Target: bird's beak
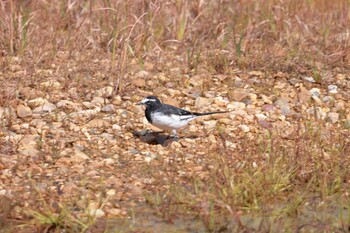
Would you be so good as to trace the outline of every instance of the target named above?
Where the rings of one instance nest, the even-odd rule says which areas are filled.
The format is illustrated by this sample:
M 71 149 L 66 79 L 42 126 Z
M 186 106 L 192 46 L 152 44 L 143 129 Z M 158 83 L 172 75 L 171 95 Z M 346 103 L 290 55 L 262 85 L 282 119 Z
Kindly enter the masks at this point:
M 146 105 L 144 103 L 140 102 L 135 105 Z

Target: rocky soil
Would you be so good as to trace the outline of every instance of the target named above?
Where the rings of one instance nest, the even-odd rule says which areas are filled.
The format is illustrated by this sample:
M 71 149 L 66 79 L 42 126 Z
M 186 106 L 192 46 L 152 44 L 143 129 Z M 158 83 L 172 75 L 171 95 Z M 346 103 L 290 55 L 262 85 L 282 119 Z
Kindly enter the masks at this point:
M 336 1 L 187 1 L 57 1 L 53 4 L 46 1 L 0 1 L 0 77 L 0 232 L 259 232 L 348 232 L 350 224 L 350 179 L 350 63 L 349 2 L 340 0 Z M 187 127 L 179 131 L 180 139 L 175 141 L 168 137 L 170 132 L 161 132 L 146 121 L 143 107 L 136 104 L 147 95 L 157 95 L 163 102 L 196 112 L 230 111 L 226 113 L 198 118 Z
M 206 167 L 211 166 L 207 155 L 214 151 L 224 151 L 236 161 L 240 160 L 243 138 L 256 140 L 272 132 L 291 141 L 299 129 L 300 121 L 323 122 L 325 135 L 341 134 L 349 146 L 350 108 L 350 75 L 328 73 L 319 84 L 313 77 L 302 75 L 292 78 L 289 73 L 277 72 L 272 74 L 259 71 L 246 71 L 235 70 L 227 74 L 212 74 L 204 70 L 195 75 L 181 74 L 181 58 L 176 62 L 170 62 L 155 66 L 152 62 L 146 62 L 142 70 L 135 64 L 134 69 L 124 81 L 123 92 L 116 91 L 114 83 L 105 81 L 112 74 L 102 70 L 109 70 L 111 65 L 108 59 L 88 61 L 70 60 L 66 67 L 55 63 L 46 69 L 35 70 L 27 80 L 18 85 L 18 80 L 27 75 L 20 64 L 20 59 L 13 58 L 7 70 L 0 73 L 3 90 L 3 105 L 0 109 L 1 129 L 0 194 L 11 202 L 19 216 L 23 216 L 22 208 L 33 206 L 49 198 L 50 202 L 75 202 L 75 208 L 84 209 L 96 217 L 130 217 L 130 208 L 145 208 L 145 193 L 165 190 L 170 184 L 186 182 L 190 177 L 205 178 L 208 174 Z M 147 95 L 157 95 L 163 102 L 200 112 L 221 110 L 229 113 L 200 118 L 181 131 L 179 141 L 171 141 L 166 134 L 154 134 L 159 130 L 148 124 L 144 116 L 144 109 L 135 104 Z

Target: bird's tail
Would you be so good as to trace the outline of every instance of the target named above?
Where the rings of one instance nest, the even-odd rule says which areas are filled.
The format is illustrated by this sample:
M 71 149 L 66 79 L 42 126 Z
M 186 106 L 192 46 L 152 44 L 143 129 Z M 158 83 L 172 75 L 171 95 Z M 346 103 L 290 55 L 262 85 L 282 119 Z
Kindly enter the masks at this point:
M 198 116 L 203 116 L 217 114 L 221 114 L 231 112 L 229 111 L 217 111 L 213 112 L 201 113 L 193 113 L 193 115 Z

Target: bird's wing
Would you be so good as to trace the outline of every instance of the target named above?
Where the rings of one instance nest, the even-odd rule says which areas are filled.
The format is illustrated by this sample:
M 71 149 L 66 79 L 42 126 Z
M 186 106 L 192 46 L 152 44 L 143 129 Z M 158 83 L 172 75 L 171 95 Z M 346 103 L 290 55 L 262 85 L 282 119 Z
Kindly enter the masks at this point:
M 163 106 L 161 110 L 164 114 L 171 115 L 178 115 L 181 121 L 182 120 L 189 120 L 193 119 L 197 117 L 196 114 L 193 113 L 189 111 L 169 105 L 165 104 L 163 104 Z

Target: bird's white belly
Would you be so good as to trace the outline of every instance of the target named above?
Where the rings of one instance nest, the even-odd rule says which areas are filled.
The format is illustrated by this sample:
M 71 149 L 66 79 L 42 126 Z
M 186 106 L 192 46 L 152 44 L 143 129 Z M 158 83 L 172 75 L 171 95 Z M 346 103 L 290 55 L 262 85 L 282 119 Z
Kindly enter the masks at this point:
M 189 116 L 183 117 L 185 116 L 171 115 L 165 115 L 158 113 L 154 113 L 152 116 L 152 124 L 158 128 L 159 128 L 163 130 L 169 130 L 178 129 L 186 126 L 189 122 L 195 118 L 195 116 Z

